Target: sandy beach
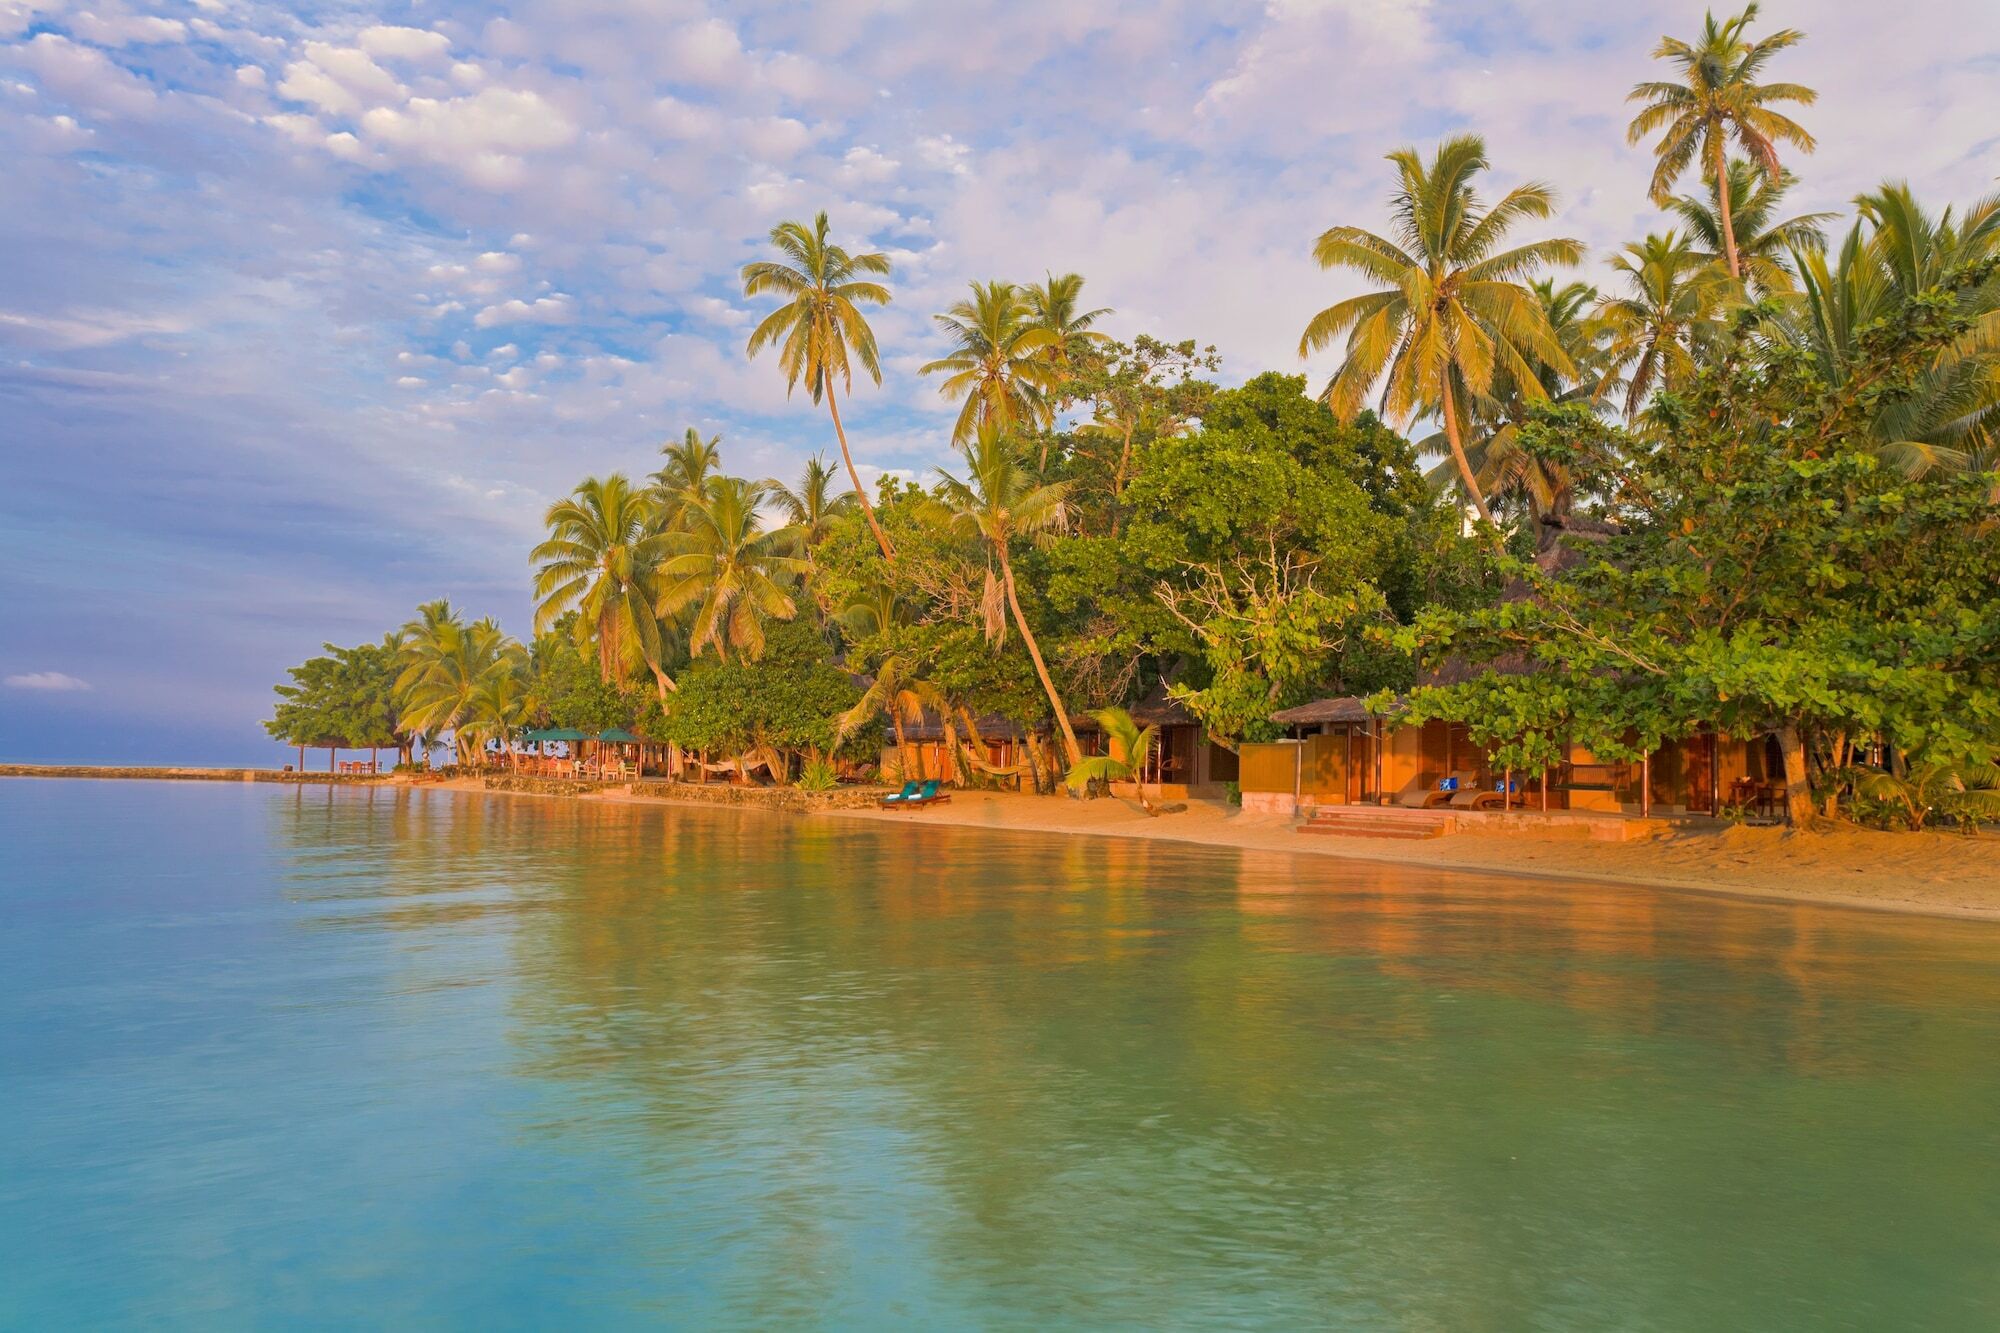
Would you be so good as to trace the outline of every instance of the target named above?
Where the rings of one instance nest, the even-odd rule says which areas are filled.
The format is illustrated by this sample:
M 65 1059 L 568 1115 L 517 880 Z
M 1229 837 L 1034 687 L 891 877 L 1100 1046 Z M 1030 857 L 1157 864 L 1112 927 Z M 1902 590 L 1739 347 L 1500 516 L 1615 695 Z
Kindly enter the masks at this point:
M 1738 827 L 1668 831 L 1649 839 L 1618 843 L 1526 835 L 1461 832 L 1422 842 L 1304 835 L 1288 817 L 1247 813 L 1219 803 L 1193 802 L 1180 812 L 1150 816 L 1134 802 L 1113 798 L 1084 801 L 968 790 L 943 804 L 916 810 L 832 809 L 794 817 L 958 826 L 1020 832 L 1130 838 L 1316 857 L 1331 857 L 1581 881 L 1614 887 L 1643 887 L 1810 904 L 2000 921 L 2000 840 L 1941 833 L 1893 833 L 1847 827 L 1798 835 L 1781 828 Z M 575 799 L 634 804 L 673 803 L 667 798 L 613 790 Z M 453 789 L 490 795 L 476 778 L 444 784 Z

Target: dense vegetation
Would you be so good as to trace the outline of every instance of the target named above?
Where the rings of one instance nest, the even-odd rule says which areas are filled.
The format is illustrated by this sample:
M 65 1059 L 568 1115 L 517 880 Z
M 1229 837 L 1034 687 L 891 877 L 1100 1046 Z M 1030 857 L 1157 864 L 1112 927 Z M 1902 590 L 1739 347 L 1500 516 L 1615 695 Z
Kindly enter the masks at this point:
M 773 257 L 743 268 L 745 298 L 771 301 L 745 349 L 826 410 L 843 466 L 815 458 L 794 482 L 726 475 L 718 440 L 687 431 L 650 478 L 589 477 L 547 511 L 548 538 L 532 552 L 539 610 L 529 646 L 434 603 L 382 644 L 339 650 L 295 669 L 270 730 L 292 742 L 421 745 L 448 735 L 463 763 L 529 725 L 632 729 L 651 740 L 811 774 L 928 714 L 962 741 L 995 716 L 1029 734 L 1038 787 L 1084 760 L 1072 720 L 1165 689 L 1225 747 L 1273 735 L 1272 712 L 1326 694 L 1405 696 L 1412 717 L 1458 720 L 1516 769 L 1544 768 L 1568 741 L 1631 756 L 1704 726 L 1780 739 L 1795 821 L 1818 799 L 1868 809 L 1987 814 L 2000 703 L 2000 195 L 1959 210 L 1927 208 L 1895 182 L 1862 196 L 1844 232 L 1831 214 L 1785 216 L 1791 159 L 1815 144 L 1779 105 L 1810 106 L 1813 90 L 1768 80 L 1770 62 L 1802 37 L 1789 29 L 1752 41 L 1756 6 L 1655 51 L 1672 77 L 1636 86 L 1632 142 L 1653 142 L 1662 228 L 1612 255 L 1608 291 L 1557 276 L 1586 257 L 1579 241 L 1523 234 L 1557 214 L 1556 191 L 1532 181 L 1489 201 L 1479 189 L 1488 153 L 1476 134 L 1394 153 L 1389 232 L 1336 224 L 1313 244 L 1320 264 L 1360 275 L 1367 289 L 1318 313 L 1301 334 L 1301 354 L 1335 347 L 1342 362 L 1321 391 L 1278 371 L 1221 388 L 1217 354 L 1193 341 L 1108 338 L 1077 274 L 979 282 L 937 319 L 943 354 L 921 368 L 960 409 L 950 437 L 959 460 L 926 486 L 888 478 L 866 492 L 838 406 L 855 377 L 882 378 L 866 308 L 892 301 L 890 260 L 837 245 L 825 215 L 772 230 Z M 1417 673 L 1446 659 L 1507 666 L 1425 689 Z M 1597 538 L 1561 559 L 1541 559 L 1583 527 Z

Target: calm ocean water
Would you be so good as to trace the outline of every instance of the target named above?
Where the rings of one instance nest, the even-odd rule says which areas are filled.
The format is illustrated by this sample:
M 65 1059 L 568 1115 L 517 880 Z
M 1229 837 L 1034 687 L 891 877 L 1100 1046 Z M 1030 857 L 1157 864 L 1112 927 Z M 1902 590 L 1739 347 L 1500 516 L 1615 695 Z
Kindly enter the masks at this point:
M 2000 1328 L 2000 928 L 1134 844 L 378 790 L 0 780 L 0 1326 L 85 1327 L 1344 1327 L 1422 1329 Z

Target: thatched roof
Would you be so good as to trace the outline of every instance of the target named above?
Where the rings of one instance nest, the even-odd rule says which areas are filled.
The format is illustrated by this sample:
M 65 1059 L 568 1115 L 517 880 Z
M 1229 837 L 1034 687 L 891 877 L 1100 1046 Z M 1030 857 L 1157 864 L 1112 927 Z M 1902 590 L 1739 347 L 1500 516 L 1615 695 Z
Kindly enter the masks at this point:
M 1371 716 L 1364 700 L 1356 696 L 1344 696 L 1336 698 L 1317 700 L 1273 713 L 1271 721 L 1286 725 L 1311 725 L 1344 722 L 1367 722 Z

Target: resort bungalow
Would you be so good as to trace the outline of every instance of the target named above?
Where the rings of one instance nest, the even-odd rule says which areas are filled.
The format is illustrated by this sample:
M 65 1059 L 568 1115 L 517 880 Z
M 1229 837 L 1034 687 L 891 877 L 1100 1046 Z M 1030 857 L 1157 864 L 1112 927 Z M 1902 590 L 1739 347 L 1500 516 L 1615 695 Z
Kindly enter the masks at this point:
M 1614 815 L 1717 814 L 1727 804 L 1770 815 L 1782 810 L 1782 761 L 1773 737 L 1731 738 L 1706 730 L 1667 744 L 1636 762 L 1611 761 L 1572 744 L 1548 773 L 1511 773 L 1494 765 L 1461 725 L 1434 721 L 1416 725 L 1398 724 L 1394 712 L 1372 714 L 1364 700 L 1350 696 L 1319 700 L 1272 714 L 1272 720 L 1290 730 L 1291 740 L 1281 745 L 1245 746 L 1241 784 L 1246 808 L 1310 811 L 1320 806 L 1375 805 L 1422 807 L 1450 804 L 1455 810 L 1591 811 Z M 1574 518 L 1545 518 L 1535 561 L 1552 573 L 1583 560 L 1589 547 L 1617 531 L 1607 524 Z M 1420 680 L 1419 685 L 1454 685 L 1483 673 L 1526 674 L 1533 664 L 1518 659 L 1477 666 L 1453 659 Z M 1502 593 L 1503 602 L 1531 595 L 1519 581 Z
M 1211 741 L 1200 723 L 1179 702 L 1171 698 L 1161 685 L 1127 710 L 1139 727 L 1157 726 L 1157 738 L 1141 778 L 1148 796 L 1157 799 L 1221 799 L 1229 783 L 1239 780 L 1239 755 Z M 1107 753 L 1107 740 L 1093 716 L 1077 716 L 1071 721 L 1086 756 Z

